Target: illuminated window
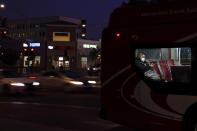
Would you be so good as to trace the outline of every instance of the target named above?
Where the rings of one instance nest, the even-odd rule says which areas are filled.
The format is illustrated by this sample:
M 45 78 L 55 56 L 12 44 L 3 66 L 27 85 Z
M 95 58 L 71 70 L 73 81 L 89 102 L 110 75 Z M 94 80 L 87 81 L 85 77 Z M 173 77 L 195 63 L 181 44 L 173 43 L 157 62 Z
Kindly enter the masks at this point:
M 35 66 L 40 66 L 40 56 L 35 56 L 35 61 L 34 62 Z
M 82 68 L 86 68 L 87 66 L 87 60 L 88 62 L 87 57 L 81 57 L 81 60 Z
M 63 57 L 59 57 L 59 61 L 63 61 L 65 59 Z
M 24 56 L 24 67 L 28 67 L 28 56 Z

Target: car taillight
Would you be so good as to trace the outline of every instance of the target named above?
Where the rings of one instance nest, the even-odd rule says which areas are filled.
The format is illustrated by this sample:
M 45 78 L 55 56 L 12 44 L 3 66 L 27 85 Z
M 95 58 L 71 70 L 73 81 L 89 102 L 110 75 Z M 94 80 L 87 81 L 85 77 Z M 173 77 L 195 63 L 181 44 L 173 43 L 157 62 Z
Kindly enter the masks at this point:
M 38 77 L 32 77 L 34 76 L 28 78 L 32 79 L 36 79 Z

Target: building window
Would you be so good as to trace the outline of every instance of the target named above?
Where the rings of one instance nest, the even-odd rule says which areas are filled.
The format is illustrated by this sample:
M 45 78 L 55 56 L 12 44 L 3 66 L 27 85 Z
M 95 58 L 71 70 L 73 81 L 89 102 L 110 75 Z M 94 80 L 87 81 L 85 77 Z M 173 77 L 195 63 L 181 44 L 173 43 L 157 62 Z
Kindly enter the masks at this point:
M 82 68 L 87 68 L 87 61 L 88 63 L 87 57 L 81 57 L 81 62 Z
M 24 56 L 24 67 L 28 67 L 28 56 Z
M 36 63 L 34 63 L 36 67 L 39 67 L 40 65 L 40 56 L 35 56 L 35 61 L 34 62 Z

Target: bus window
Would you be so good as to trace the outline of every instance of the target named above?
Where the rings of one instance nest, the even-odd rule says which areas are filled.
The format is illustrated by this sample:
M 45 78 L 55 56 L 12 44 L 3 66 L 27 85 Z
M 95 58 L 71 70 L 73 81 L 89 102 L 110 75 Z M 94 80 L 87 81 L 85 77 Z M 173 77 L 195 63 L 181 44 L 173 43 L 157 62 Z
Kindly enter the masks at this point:
M 147 78 L 153 81 L 173 82 L 189 83 L 191 80 L 191 48 L 185 47 L 183 48 L 160 48 L 140 49 L 136 49 L 135 54 L 135 65 L 140 73 L 146 78 Z

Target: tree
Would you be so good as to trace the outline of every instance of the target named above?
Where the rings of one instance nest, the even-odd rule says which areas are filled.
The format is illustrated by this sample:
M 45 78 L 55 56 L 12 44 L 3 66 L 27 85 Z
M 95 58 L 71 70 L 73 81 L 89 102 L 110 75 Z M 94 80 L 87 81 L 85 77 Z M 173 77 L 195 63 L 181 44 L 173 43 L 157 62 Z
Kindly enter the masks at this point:
M 19 56 L 17 52 L 12 49 L 5 49 L 7 50 L 3 53 L 4 54 L 0 56 L 0 61 L 1 59 L 2 63 L 7 65 L 12 66 L 16 65 L 17 61 L 19 58 Z
M 100 55 L 101 49 L 99 48 L 95 49 L 94 47 L 90 52 L 89 55 L 92 61 L 95 63 L 97 62 L 98 55 Z

